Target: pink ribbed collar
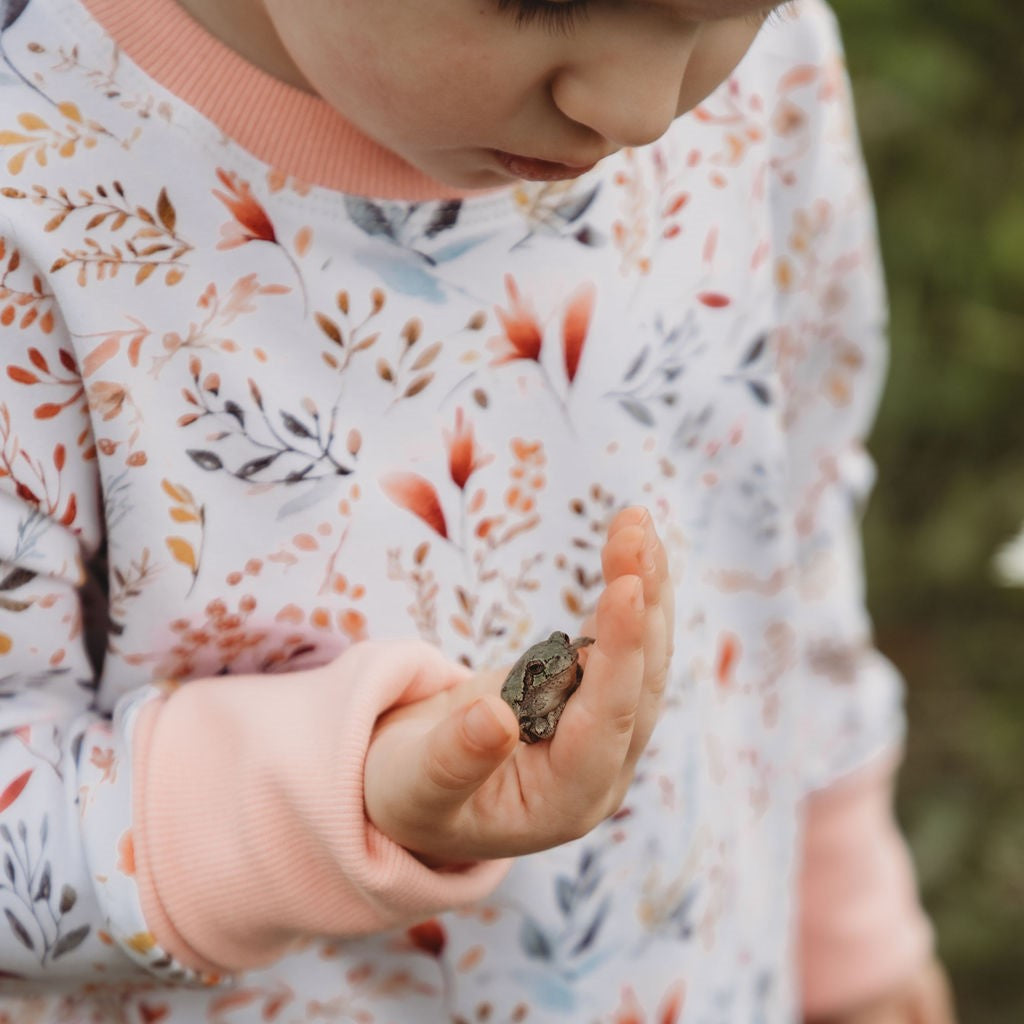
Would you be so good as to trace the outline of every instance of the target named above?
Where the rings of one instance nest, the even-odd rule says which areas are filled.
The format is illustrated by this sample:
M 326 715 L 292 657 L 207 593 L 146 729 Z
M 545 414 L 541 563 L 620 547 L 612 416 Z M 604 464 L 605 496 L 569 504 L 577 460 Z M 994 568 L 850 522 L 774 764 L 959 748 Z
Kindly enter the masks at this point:
M 481 195 L 479 191 L 458 191 L 431 179 L 361 133 L 323 100 L 287 84 L 257 68 L 205 30 L 174 0 L 146 0 L 143 12 L 137 0 L 80 0 L 131 60 L 156 81 L 207 118 L 234 141 L 275 169 L 305 182 L 340 191 L 383 198 L 426 200 Z

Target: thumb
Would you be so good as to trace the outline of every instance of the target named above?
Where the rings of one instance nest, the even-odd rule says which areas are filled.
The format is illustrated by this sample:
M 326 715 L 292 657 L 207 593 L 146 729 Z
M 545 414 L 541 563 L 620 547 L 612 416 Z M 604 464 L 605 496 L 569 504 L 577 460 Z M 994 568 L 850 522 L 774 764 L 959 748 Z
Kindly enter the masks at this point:
M 440 811 L 453 809 L 465 802 L 490 776 L 514 749 L 518 739 L 518 725 L 514 713 L 497 695 L 488 694 L 479 697 L 440 722 L 426 735 L 423 749 L 421 778 L 424 788 L 422 795 L 426 806 Z

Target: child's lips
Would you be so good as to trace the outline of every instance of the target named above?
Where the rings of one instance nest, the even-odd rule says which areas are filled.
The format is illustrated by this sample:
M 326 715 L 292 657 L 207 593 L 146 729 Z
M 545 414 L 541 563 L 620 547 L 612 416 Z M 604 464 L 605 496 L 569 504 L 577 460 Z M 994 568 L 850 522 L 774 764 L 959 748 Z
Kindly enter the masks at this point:
M 505 169 L 517 178 L 533 181 L 545 181 L 568 180 L 578 177 L 593 168 L 596 162 L 585 165 L 576 165 L 544 160 L 495 150 L 495 156 Z

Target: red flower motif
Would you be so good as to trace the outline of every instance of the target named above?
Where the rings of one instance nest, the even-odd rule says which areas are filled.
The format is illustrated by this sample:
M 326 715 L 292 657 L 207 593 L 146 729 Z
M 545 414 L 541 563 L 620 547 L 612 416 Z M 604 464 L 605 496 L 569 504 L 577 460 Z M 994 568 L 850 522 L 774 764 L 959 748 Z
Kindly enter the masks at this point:
M 536 315 L 529 303 L 521 297 L 514 278 L 506 274 L 505 283 L 509 301 L 509 311 L 496 306 L 495 311 L 504 329 L 504 335 L 491 339 L 488 345 L 496 355 L 492 365 L 500 365 L 519 359 L 539 360 L 543 331 Z
M 416 948 L 438 958 L 444 950 L 446 943 L 446 934 L 442 925 L 437 919 L 430 919 L 407 929 L 407 935 Z
M 592 317 L 596 294 L 596 290 L 593 284 L 589 282 L 579 288 L 570 300 L 563 322 L 563 340 L 566 374 L 571 384 L 575 377 Z
M 235 219 L 235 223 L 228 223 L 222 227 L 222 240 L 218 245 L 218 249 L 231 249 L 252 241 L 277 242 L 275 230 L 265 210 L 255 197 L 248 182 L 240 180 L 235 173 L 218 168 L 217 175 L 230 194 L 214 189 L 214 195 L 223 202 Z
M 614 1024 L 647 1024 L 647 1016 L 639 1002 L 632 987 L 627 985 L 623 987 L 620 1006 L 615 1012 Z M 677 982 L 667 992 L 657 1012 L 656 1024 L 677 1024 L 685 999 L 685 988 L 682 982 Z
M 454 483 L 462 490 L 473 473 L 493 460 L 494 456 L 482 453 L 476 444 L 472 424 L 465 420 L 463 409 L 459 407 L 456 411 L 454 432 L 444 431 L 445 441 L 448 451 L 449 472 Z
M 418 516 L 440 536 L 447 539 L 448 535 L 444 514 L 434 486 L 424 478 L 414 473 L 393 473 L 382 479 L 381 486 L 387 495 L 393 502 Z

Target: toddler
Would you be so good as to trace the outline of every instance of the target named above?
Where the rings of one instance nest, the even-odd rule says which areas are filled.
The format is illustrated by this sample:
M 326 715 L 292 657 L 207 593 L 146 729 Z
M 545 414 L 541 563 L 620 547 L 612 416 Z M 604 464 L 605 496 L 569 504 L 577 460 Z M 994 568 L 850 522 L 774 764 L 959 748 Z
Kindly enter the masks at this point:
M 903 730 L 900 680 L 872 646 L 860 580 L 856 519 L 872 478 L 863 444 L 881 384 L 885 314 L 872 215 L 833 17 L 820 0 L 772 11 L 755 0 L 0 0 L 0 716 L 0 1019 L 25 1022 L 461 1022 L 950 1024 L 952 1013 L 889 804 Z M 586 672 L 551 739 L 521 744 L 515 714 L 498 696 L 506 672 L 527 647 L 557 630 L 595 638 L 579 653 Z

